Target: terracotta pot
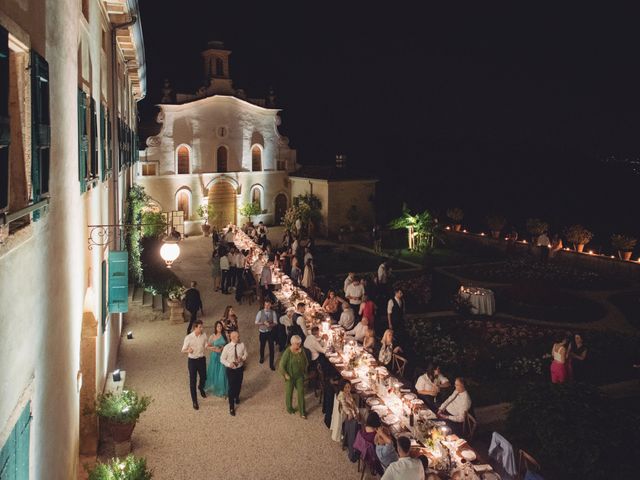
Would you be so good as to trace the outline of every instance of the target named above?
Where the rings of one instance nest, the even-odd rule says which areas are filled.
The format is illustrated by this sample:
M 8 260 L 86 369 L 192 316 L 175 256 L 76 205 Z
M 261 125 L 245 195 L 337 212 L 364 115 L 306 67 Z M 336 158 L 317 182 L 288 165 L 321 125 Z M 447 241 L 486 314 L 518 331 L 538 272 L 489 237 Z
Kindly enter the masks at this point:
M 110 421 L 108 423 L 112 438 L 114 442 L 119 443 L 130 441 L 133 431 L 136 425 L 136 422 L 123 424 Z
M 205 237 L 206 237 L 210 236 L 211 228 L 211 226 L 207 224 L 202 224 L 202 230 Z
M 575 247 L 577 252 L 583 252 L 583 251 L 585 244 L 576 244 Z
M 456 224 L 452 227 L 454 227 L 454 231 L 456 231 L 457 232 L 461 230 L 461 224 Z
M 632 259 L 631 258 L 633 252 L 631 251 L 622 251 L 618 250 L 618 255 L 620 259 L 628 261 Z

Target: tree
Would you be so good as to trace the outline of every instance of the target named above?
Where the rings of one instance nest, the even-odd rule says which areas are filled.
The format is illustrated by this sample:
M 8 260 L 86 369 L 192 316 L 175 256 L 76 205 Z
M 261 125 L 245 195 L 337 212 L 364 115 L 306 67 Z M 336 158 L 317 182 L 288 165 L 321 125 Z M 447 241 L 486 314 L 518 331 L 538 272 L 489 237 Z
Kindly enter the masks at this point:
M 402 216 L 391 221 L 389 225 L 391 229 L 398 229 L 405 228 L 408 232 L 408 236 L 409 250 L 423 251 L 428 248 L 433 248 L 436 230 L 436 225 L 433 215 L 427 210 L 413 215 L 405 203 L 403 205 Z
M 250 222 L 254 216 L 261 214 L 262 210 L 257 202 L 252 202 L 254 203 L 249 203 L 245 204 L 241 207 L 240 212 L 243 216 L 248 218 Z

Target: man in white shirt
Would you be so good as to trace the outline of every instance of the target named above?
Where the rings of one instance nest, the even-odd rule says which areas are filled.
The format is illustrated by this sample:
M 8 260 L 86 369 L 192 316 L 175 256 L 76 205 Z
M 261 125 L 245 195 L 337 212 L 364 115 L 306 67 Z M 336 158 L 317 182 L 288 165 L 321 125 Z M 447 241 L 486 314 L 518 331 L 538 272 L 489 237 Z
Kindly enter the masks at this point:
M 406 436 L 399 436 L 397 440 L 397 448 L 399 459 L 388 466 L 381 480 L 425 480 L 425 469 L 421 460 L 410 457 L 411 440 Z
M 315 364 L 320 358 L 320 363 L 323 364 L 322 358 L 324 357 L 326 350 L 323 344 L 323 340 L 320 338 L 318 325 L 311 328 L 311 335 L 307 336 L 304 342 L 303 346 L 311 352 L 311 363 L 309 371 L 315 371 Z
M 365 292 L 364 286 L 362 285 L 359 277 L 354 277 L 352 282 L 348 285 L 345 291 L 345 295 L 350 304 L 356 318 L 359 318 L 359 314 L 360 304 L 362 303 Z
M 272 303 L 270 299 L 265 299 L 264 304 L 264 308 L 257 313 L 255 323 L 259 329 L 260 354 L 259 363 L 264 364 L 264 354 L 265 346 L 268 342 L 269 350 L 269 363 L 271 370 L 275 371 L 274 358 L 274 340 L 275 327 L 277 324 L 277 314 L 272 308 Z
M 190 391 L 194 410 L 199 410 L 196 391 L 196 375 L 199 376 L 198 388 L 203 398 L 207 397 L 204 389 L 206 380 L 206 365 L 207 337 L 203 330 L 203 321 L 197 318 L 193 323 L 193 331 L 185 337 L 182 349 L 182 353 L 188 354 L 188 367 L 190 383 Z
M 221 280 L 221 292 L 224 294 L 229 294 L 229 274 L 230 264 L 228 255 L 221 255 L 220 258 Z
M 273 295 L 271 292 L 271 285 L 273 284 L 272 277 L 272 271 L 273 261 L 269 260 L 264 266 L 261 273 L 259 282 L 263 297 L 264 300 L 268 298 L 273 301 L 274 300 Z
M 234 239 L 235 239 L 235 235 L 232 228 L 230 226 L 224 236 L 224 241 L 229 244 L 233 243 Z
M 378 269 L 377 275 L 378 277 L 378 282 L 381 287 L 385 287 L 386 288 L 389 278 L 390 269 L 387 261 L 381 263 Z
M 346 332 L 346 335 L 353 336 L 357 342 L 362 343 L 365 337 L 367 331 L 369 327 L 369 323 L 367 317 L 362 317 L 360 321 L 352 330 Z
M 343 311 L 338 322 L 344 329 L 348 331 L 354 328 L 355 320 L 355 316 L 353 310 L 349 304 L 345 302 L 342 305 Z
M 433 365 L 429 365 L 424 373 L 416 380 L 415 388 L 421 399 L 426 403 L 428 407 L 435 411 L 436 408 L 436 400 L 440 390 L 439 386 L 435 383 L 435 370 Z
M 345 293 L 346 295 L 347 287 L 353 282 L 355 275 L 355 273 L 353 272 L 349 272 L 348 275 L 344 281 L 343 290 Z
M 237 330 L 230 333 L 230 341 L 223 349 L 220 358 L 221 363 L 225 366 L 229 385 L 228 394 L 229 406 L 231 415 L 235 417 L 235 405 L 241 403 L 239 398 L 243 379 L 244 362 L 247 360 L 247 352 L 244 344 L 239 341 L 239 334 Z
M 438 417 L 444 419 L 451 427 L 454 433 L 460 436 L 462 433 L 462 427 L 466 414 L 471 407 L 471 399 L 465 387 L 465 380 L 461 377 L 455 378 L 455 390 L 449 397 L 440 407 L 438 411 Z
M 546 231 L 537 237 L 536 244 L 540 253 L 540 258 L 543 262 L 547 260 L 549 256 L 549 250 L 551 246 L 551 243 Z

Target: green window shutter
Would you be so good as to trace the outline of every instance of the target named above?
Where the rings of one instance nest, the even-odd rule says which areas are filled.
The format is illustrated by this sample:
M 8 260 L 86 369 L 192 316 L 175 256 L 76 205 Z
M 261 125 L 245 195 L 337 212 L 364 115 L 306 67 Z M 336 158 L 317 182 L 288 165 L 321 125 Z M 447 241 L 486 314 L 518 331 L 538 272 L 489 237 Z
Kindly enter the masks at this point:
M 107 300 L 107 285 L 108 281 L 107 276 L 107 262 L 103 261 L 101 265 L 101 304 L 102 312 L 101 316 L 102 326 L 102 332 L 104 333 L 106 328 L 107 320 L 109 312 Z M 128 297 L 128 291 L 127 294 Z
M 139 160 L 139 148 L 138 141 L 139 143 L 137 132 L 134 132 L 133 139 L 133 143 L 134 161 L 136 164 Z
M 29 480 L 29 461 L 30 427 L 31 419 L 30 402 L 28 402 L 21 414 L 17 422 L 6 441 L 0 448 L 0 479 L 5 480 Z
M 118 168 L 119 172 L 122 168 L 124 159 L 124 154 L 123 139 L 124 135 L 122 119 L 118 118 L 117 120 L 118 134 Z
M 9 155 L 10 133 L 9 104 L 9 60 L 8 33 L 4 28 L 0 27 L 0 212 L 8 207 L 9 195 Z
M 108 276 L 109 280 L 108 299 L 108 308 L 109 312 L 114 313 L 118 312 L 123 313 L 128 311 L 128 251 L 110 251 L 109 255 Z
M 49 190 L 50 154 L 50 124 L 49 101 L 49 69 L 47 61 L 33 50 L 31 55 L 32 119 L 32 160 L 31 169 L 33 202 L 38 202 Z
M 112 170 L 113 160 L 112 137 L 112 132 L 111 117 L 107 109 L 106 113 L 107 129 L 107 161 L 108 161 L 107 165 L 107 169 L 109 172 Z
M 101 168 L 101 181 L 104 181 L 106 179 L 107 171 L 107 160 L 106 156 L 107 152 L 106 144 L 107 140 L 107 126 L 106 109 L 103 103 L 100 106 L 100 146 Z
M 80 88 L 78 91 L 78 173 L 81 193 L 87 192 L 87 174 L 88 140 L 86 124 L 86 113 L 87 103 L 86 94 Z
M 91 152 L 90 159 L 90 179 L 95 179 L 98 175 L 98 153 L 99 149 L 98 140 L 98 121 L 95 99 L 91 96 L 89 101 L 90 113 L 89 120 L 90 118 L 91 147 L 90 152 Z

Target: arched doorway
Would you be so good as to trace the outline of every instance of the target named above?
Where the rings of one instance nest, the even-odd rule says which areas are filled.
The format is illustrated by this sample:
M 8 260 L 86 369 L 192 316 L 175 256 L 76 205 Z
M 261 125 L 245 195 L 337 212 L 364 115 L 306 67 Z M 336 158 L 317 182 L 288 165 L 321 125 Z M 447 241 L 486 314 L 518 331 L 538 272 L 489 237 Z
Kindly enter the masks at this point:
M 177 153 L 177 174 L 190 174 L 190 166 L 189 151 L 186 146 L 183 145 L 178 148 Z
M 213 208 L 213 219 L 208 220 L 210 224 L 216 226 L 218 229 L 226 226 L 230 223 L 236 224 L 236 190 L 228 181 L 219 181 L 211 186 L 209 190 L 208 202 Z
M 286 195 L 281 193 L 276 196 L 275 201 L 275 220 L 276 224 L 281 224 L 287 209 L 288 205 L 288 201 Z
M 184 212 L 183 213 L 185 221 L 189 219 L 190 211 L 190 196 L 188 191 L 183 189 L 179 191 L 176 195 L 176 210 Z

